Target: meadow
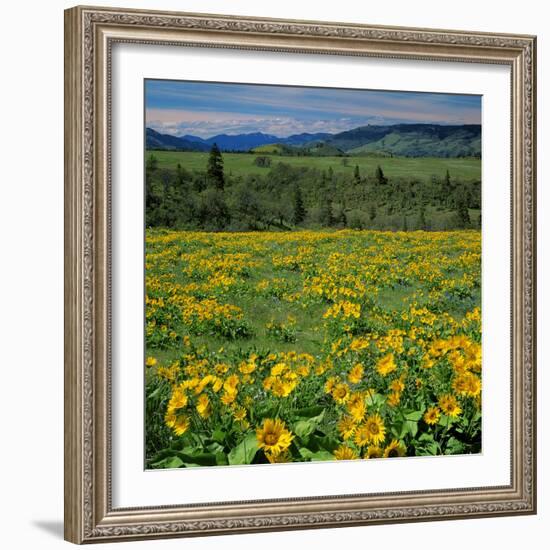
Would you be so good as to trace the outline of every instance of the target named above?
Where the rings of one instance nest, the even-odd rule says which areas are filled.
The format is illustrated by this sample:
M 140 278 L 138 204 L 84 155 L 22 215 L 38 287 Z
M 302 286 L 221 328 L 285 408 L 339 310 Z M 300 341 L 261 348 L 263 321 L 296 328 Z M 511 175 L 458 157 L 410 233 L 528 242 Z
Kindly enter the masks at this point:
M 474 453 L 481 451 L 481 323 L 480 302 L 481 236 L 478 230 L 445 231 L 299 230 L 294 231 L 234 232 L 182 231 L 150 228 L 146 230 L 146 468 L 163 468 L 379 458 Z M 232 162 L 252 162 L 253 156 L 224 154 L 226 172 L 232 169 Z M 155 152 L 161 164 L 182 154 Z M 468 170 L 466 160 L 441 159 L 446 166 L 455 161 Z M 306 163 L 309 159 L 297 157 L 284 160 Z M 400 159 L 401 170 L 409 159 Z
M 481 179 L 481 159 L 475 158 L 435 158 L 423 157 L 417 158 L 389 157 L 383 158 L 363 156 L 342 157 L 330 156 L 283 156 L 271 155 L 272 163 L 283 162 L 293 167 L 301 167 L 314 168 L 321 171 L 332 168 L 336 174 L 352 174 L 356 165 L 363 172 L 374 172 L 379 163 L 383 165 L 384 173 L 389 177 L 413 177 L 427 181 L 435 174 L 442 175 L 448 170 L 458 179 L 466 181 L 477 180 Z M 209 154 L 208 152 L 147 151 L 146 156 L 154 155 L 158 159 L 159 167 L 174 170 L 179 163 L 188 170 L 204 171 Z M 239 174 L 245 176 L 262 172 L 255 163 L 256 154 L 244 153 L 223 153 L 226 175 Z

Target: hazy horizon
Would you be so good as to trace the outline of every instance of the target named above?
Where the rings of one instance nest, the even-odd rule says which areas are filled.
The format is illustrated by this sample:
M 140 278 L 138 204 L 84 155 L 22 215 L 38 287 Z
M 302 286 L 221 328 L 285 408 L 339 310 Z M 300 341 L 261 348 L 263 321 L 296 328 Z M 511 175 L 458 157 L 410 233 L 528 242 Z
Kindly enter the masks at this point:
M 471 95 L 433 93 L 268 85 L 156 80 L 146 79 L 145 84 L 145 125 L 160 133 L 178 136 L 191 135 L 205 139 L 221 134 L 234 135 L 260 132 L 282 138 L 301 133 L 336 133 L 367 125 L 418 124 L 458 125 L 469 124 L 481 124 L 481 95 Z

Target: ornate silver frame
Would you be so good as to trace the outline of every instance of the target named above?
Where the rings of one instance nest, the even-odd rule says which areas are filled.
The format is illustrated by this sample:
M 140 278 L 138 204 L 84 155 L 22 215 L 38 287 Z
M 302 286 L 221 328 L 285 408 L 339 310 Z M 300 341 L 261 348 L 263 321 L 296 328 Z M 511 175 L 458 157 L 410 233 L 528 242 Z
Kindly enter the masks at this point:
M 535 306 L 536 236 L 535 223 L 535 107 L 536 37 L 527 36 L 300 21 L 84 7 L 76 7 L 65 11 L 65 494 L 65 539 L 77 543 L 283 530 L 536 513 Z M 512 80 L 512 317 L 512 452 L 510 485 L 500 487 L 325 497 L 123 509 L 113 509 L 111 502 L 110 434 L 110 243 L 110 49 L 115 42 L 131 42 L 278 51 L 504 64 L 511 68 Z

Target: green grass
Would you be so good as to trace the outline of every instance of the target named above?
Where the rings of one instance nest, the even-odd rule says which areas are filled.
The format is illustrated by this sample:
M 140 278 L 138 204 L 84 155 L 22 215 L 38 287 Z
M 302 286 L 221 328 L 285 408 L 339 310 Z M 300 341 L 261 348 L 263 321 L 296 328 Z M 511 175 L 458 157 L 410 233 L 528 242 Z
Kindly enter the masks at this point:
M 354 157 L 346 158 L 347 166 L 342 164 L 343 157 L 286 157 L 274 155 L 272 159 L 273 163 L 283 162 L 296 167 L 302 166 L 313 167 L 323 171 L 331 167 L 335 173 L 346 173 L 353 174 L 354 167 L 358 165 L 361 172 L 366 175 L 373 175 L 376 168 L 379 164 L 387 177 L 417 178 L 423 181 L 430 180 L 433 175 L 443 177 L 447 169 L 453 177 L 467 181 L 480 180 L 481 176 L 481 160 L 473 158 L 408 158 L 398 157 L 388 158 Z M 191 152 L 157 151 L 147 151 L 146 155 L 154 154 L 158 160 L 160 168 L 175 169 L 178 163 L 187 170 L 205 170 L 209 153 Z M 259 167 L 254 164 L 255 154 L 223 153 L 225 173 L 235 175 L 266 174 L 270 169 Z

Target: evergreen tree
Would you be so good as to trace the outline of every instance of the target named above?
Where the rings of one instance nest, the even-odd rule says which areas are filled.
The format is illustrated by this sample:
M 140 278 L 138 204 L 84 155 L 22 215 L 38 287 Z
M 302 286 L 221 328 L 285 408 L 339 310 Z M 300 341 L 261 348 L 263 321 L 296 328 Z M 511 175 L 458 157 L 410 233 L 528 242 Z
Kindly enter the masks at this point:
M 467 195 L 463 190 L 457 194 L 456 200 L 455 198 L 456 211 L 458 218 L 459 227 L 464 228 L 469 227 L 471 223 L 468 207 L 468 202 Z
M 359 184 L 361 181 L 359 167 L 357 164 L 354 169 L 354 179 L 356 184 Z
M 334 226 L 334 218 L 333 213 L 332 204 L 328 196 L 320 203 L 320 211 L 319 215 L 321 224 L 325 226 Z
M 375 177 L 376 181 L 379 185 L 383 185 L 387 184 L 388 181 L 384 174 L 380 165 L 378 165 L 375 172 Z
M 442 188 L 441 199 L 443 203 L 448 205 L 450 200 L 453 188 L 452 185 L 449 170 L 447 169 L 444 179 L 442 183 Z
M 208 160 L 207 169 L 207 179 L 216 189 L 223 190 L 225 186 L 225 181 L 222 155 L 216 143 L 213 143 Z
M 452 187 L 449 170 L 447 168 L 445 177 L 444 180 L 445 191 L 450 192 Z
M 404 232 L 408 231 L 407 217 L 405 215 L 403 218 L 403 224 L 402 229 Z
M 307 213 L 304 205 L 301 190 L 301 189 L 298 185 L 295 190 L 294 199 L 293 224 L 298 225 L 304 221 Z

